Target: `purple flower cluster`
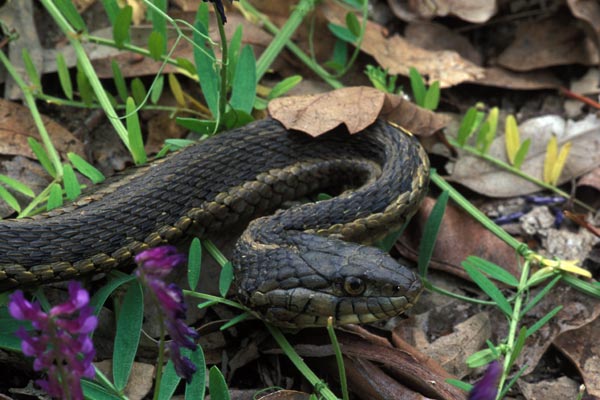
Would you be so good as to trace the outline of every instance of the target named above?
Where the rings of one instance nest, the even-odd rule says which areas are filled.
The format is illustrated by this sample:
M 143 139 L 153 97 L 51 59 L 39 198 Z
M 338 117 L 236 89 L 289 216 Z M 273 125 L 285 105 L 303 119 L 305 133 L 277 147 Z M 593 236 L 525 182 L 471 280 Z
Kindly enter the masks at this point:
M 22 291 L 18 290 L 10 296 L 8 307 L 10 314 L 17 320 L 30 321 L 35 331 L 28 331 L 22 327 L 17 330 L 16 334 L 22 341 L 22 350 L 25 355 L 35 357 L 33 366 L 35 371 L 46 371 L 47 378 L 35 382 L 53 398 L 65 398 L 75 400 L 84 398 L 80 382 L 81 378 L 94 378 L 95 372 L 92 362 L 95 355 L 93 344 L 89 334 L 97 327 L 97 317 L 93 315 L 93 311 L 89 304 L 89 293 L 77 282 L 70 282 L 68 289 L 69 297 L 67 301 L 54 307 L 47 313 L 42 311 L 39 303 L 26 300 Z
M 498 361 L 494 361 L 489 364 L 483 377 L 474 385 L 469 394 L 468 400 L 495 400 L 498 393 L 498 384 L 503 371 L 501 365 Z
M 152 290 L 158 302 L 163 314 L 167 331 L 172 340 L 169 345 L 170 355 L 178 375 L 189 382 L 197 367 L 186 357 L 181 354 L 181 348 L 184 347 L 194 351 L 197 347 L 194 340 L 200 336 L 195 330 L 187 326 L 185 319 L 187 309 L 183 297 L 183 291 L 175 284 L 166 284 L 163 279 L 177 266 L 185 261 L 184 256 L 178 253 L 174 246 L 162 246 L 141 252 L 135 259 L 139 266 L 136 273 L 147 287 Z

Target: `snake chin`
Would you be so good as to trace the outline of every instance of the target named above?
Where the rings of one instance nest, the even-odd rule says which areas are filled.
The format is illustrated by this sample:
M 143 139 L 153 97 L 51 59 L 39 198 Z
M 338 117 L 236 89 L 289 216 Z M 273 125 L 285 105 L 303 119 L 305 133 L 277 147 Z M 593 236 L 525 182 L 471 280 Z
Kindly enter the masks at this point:
M 405 311 L 415 303 L 422 289 L 421 283 L 412 270 L 376 248 L 300 232 L 287 234 L 286 243 L 273 246 L 253 246 L 253 250 L 245 249 L 244 243 L 238 243 L 234 256 L 239 301 L 250 307 L 261 318 L 277 326 L 294 329 L 326 325 L 330 316 L 335 326 L 356 323 L 369 323 L 395 316 Z M 278 265 L 274 269 L 259 268 L 260 265 Z

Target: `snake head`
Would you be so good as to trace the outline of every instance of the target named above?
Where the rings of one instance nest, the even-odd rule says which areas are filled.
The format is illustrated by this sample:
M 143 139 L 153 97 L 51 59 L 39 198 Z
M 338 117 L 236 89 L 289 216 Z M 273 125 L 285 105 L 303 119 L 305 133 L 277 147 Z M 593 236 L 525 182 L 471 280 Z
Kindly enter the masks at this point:
M 333 318 L 333 325 L 368 323 L 398 315 L 412 306 L 422 291 L 420 280 L 411 270 L 380 250 L 372 247 L 345 242 L 340 240 L 303 233 L 297 233 L 287 238 L 288 243 L 276 245 L 256 245 L 249 246 L 239 242 L 234 257 L 234 263 L 238 269 L 237 274 L 238 298 L 257 313 L 259 317 L 275 325 L 294 329 L 315 326 L 325 326 L 329 317 Z

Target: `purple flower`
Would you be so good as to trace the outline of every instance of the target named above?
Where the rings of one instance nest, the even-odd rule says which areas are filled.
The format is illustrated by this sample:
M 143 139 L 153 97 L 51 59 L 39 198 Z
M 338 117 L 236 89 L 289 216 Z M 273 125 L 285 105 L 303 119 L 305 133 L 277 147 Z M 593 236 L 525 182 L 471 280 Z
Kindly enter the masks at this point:
M 501 375 L 503 371 L 501 365 L 498 361 L 494 361 L 489 364 L 483 377 L 474 385 L 469 394 L 468 400 L 495 400 L 498 393 L 498 386 Z
M 221 20 L 224 25 L 227 21 L 223 5 L 222 0 L 202 0 L 205 2 L 209 1 L 215 4 L 216 7 L 221 19 Z
M 39 302 L 32 303 L 25 299 L 23 292 L 19 290 L 13 293 L 9 299 L 8 310 L 14 319 L 30 321 L 36 331 L 28 331 L 22 327 L 14 334 L 21 339 L 22 350 L 24 354 L 35 358 L 33 365 L 35 371 L 46 371 L 47 378 L 35 382 L 52 397 L 57 398 L 84 399 L 80 382 L 81 378 L 94 378 L 95 372 L 92 362 L 95 355 L 94 346 L 89 335 L 97 325 L 97 319 L 89 305 L 89 293 L 77 282 L 69 282 L 69 297 L 67 301 L 54 307 L 47 313 L 42 311 Z
M 189 382 L 197 367 L 186 357 L 182 355 L 180 349 L 184 347 L 194 351 L 197 347 L 194 340 L 200 336 L 195 330 L 186 325 L 185 318 L 187 309 L 183 297 L 183 291 L 175 284 L 166 284 L 162 279 L 167 275 L 177 266 L 185 262 L 185 257 L 177 252 L 176 248 L 172 246 L 162 246 L 144 251 L 136 256 L 135 260 L 140 267 L 135 272 L 141 279 L 145 286 L 151 290 L 157 300 L 163 315 L 166 329 L 172 340 L 169 346 L 171 359 L 174 364 L 177 374 Z

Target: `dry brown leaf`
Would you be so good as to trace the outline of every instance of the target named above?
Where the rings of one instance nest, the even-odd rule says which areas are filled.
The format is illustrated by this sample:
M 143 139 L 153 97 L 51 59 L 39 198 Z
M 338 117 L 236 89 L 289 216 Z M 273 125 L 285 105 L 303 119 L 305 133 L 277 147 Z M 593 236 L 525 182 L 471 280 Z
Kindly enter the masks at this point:
M 276 392 L 272 393 L 262 396 L 257 399 L 261 400 L 309 400 L 310 396 L 309 394 L 292 390 L 279 390 Z M 255 394 L 253 392 L 253 397 Z
M 567 332 L 562 334 L 554 341 L 554 345 L 570 359 L 577 368 L 584 380 L 588 393 L 593 396 L 600 397 L 600 344 L 598 340 L 598 332 L 600 332 L 600 317 L 596 320 L 578 329 Z
M 40 137 L 30 113 L 26 107 L 6 100 L 0 99 L 0 154 L 7 155 L 21 155 L 31 158 L 35 157 L 28 144 L 27 138 L 32 137 L 40 141 Z M 46 116 L 41 117 L 55 147 L 62 157 L 66 159 L 66 152 L 74 152 L 80 155 L 84 155 L 83 144 L 66 129 Z
M 584 22 L 586 30 L 589 36 L 594 42 L 598 50 L 600 50 L 600 4 L 595 0 L 567 0 L 568 6 L 574 16 Z
M 566 182 L 600 166 L 600 152 L 592 150 L 600 148 L 600 120 L 590 113 L 587 118 L 577 121 L 564 121 L 561 117 L 550 115 L 529 120 L 519 125 L 521 140 L 531 139 L 531 145 L 527 156 L 521 168 L 523 172 L 541 180 L 547 144 L 552 135 L 556 135 L 560 147 L 569 140 L 572 145 L 567 161 L 558 184 Z M 453 166 L 449 165 L 451 172 L 449 179 L 459 183 L 479 193 L 492 197 L 510 197 L 534 193 L 540 190 L 538 186 L 504 170 L 500 170 L 484 160 L 474 155 L 462 154 Z M 488 153 L 495 158 L 506 161 L 505 139 L 503 135 L 499 135 L 493 141 Z
M 388 37 L 385 28 L 368 20 L 364 37 L 361 46 L 361 50 L 374 57 L 381 67 L 386 68 L 391 75 L 398 74 L 407 76 L 410 67 L 416 68 L 421 74 L 426 76 L 430 82 L 439 81 L 442 88 L 453 86 L 466 81 L 474 81 L 483 76 L 484 70 L 480 67 L 462 58 L 457 52 L 445 50 L 441 51 L 428 51 L 412 44 L 399 34 Z M 334 24 L 345 25 L 344 16 L 346 12 L 343 8 L 331 2 L 327 2 L 322 5 L 321 9 L 328 20 Z
M 518 381 L 518 385 L 522 392 L 522 395 L 528 400 L 537 400 L 541 399 L 548 400 L 556 400 L 573 399 L 577 398 L 579 386 L 577 382 L 567 377 L 564 376 L 557 379 L 542 380 L 537 382 L 531 383 L 521 379 Z
M 573 21 L 569 16 L 560 15 L 540 21 L 525 21 L 517 29 L 513 43 L 498 57 L 498 64 L 515 71 L 527 71 L 559 65 L 579 64 L 594 65 L 598 63 L 600 59 L 595 45 Z
M 390 7 L 396 16 L 406 21 L 412 21 L 416 19 L 427 19 L 452 15 L 469 22 L 478 23 L 482 23 L 488 21 L 496 12 L 496 0 L 437 0 L 425 1 L 411 0 L 407 1 L 395 0 L 387 0 Z
M 275 99 L 270 102 L 268 109 L 271 116 L 282 123 L 287 128 L 301 131 L 316 137 L 341 125 L 345 125 L 351 134 L 359 132 L 374 123 L 378 117 L 397 124 L 417 135 L 429 135 L 442 128 L 446 123 L 446 119 L 428 110 L 423 109 L 406 100 L 399 96 L 384 93 L 372 87 L 359 86 L 340 89 L 321 94 L 301 96 L 292 96 Z
M 449 204 L 446 209 L 435 245 L 431 263 L 432 267 L 466 279 L 469 279 L 460 264 L 467 256 L 472 255 L 483 258 L 503 267 L 516 277 L 520 276 L 520 272 L 515 251 L 463 211 L 454 206 Z M 416 215 L 412 219 L 404 234 L 398 242 L 396 247 L 403 256 L 412 260 L 417 260 L 420 239 L 426 222 L 435 203 L 434 198 L 426 197 Z M 477 241 L 465 240 L 465 238 L 477 238 Z
M 541 70 L 520 72 L 512 71 L 498 67 L 490 67 L 485 69 L 483 76 L 472 82 L 479 85 L 497 87 L 515 90 L 530 90 L 555 89 L 561 86 L 561 82 L 551 71 Z

